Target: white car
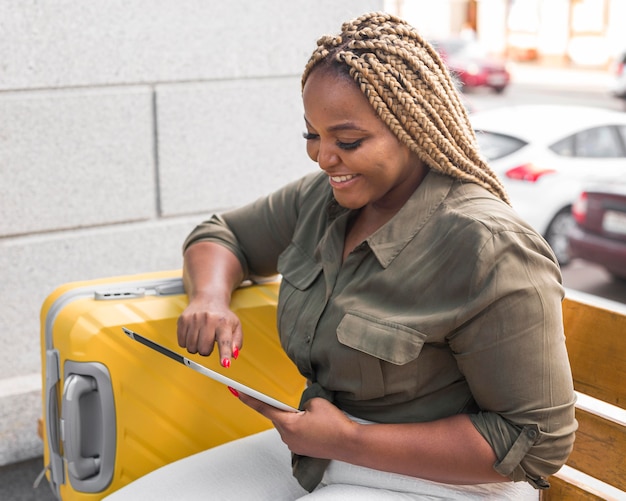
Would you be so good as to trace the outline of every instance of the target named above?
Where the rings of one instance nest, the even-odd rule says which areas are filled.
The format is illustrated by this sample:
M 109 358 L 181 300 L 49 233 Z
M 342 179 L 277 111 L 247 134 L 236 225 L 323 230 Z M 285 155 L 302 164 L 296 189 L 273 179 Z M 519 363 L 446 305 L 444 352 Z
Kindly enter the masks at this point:
M 569 261 L 568 230 L 574 223 L 570 208 L 584 187 L 590 183 L 609 182 L 626 179 L 626 113 L 598 108 L 562 105 L 520 105 L 473 112 L 471 118 L 482 153 L 501 180 L 507 190 L 514 209 L 548 241 L 560 263 L 565 266 Z

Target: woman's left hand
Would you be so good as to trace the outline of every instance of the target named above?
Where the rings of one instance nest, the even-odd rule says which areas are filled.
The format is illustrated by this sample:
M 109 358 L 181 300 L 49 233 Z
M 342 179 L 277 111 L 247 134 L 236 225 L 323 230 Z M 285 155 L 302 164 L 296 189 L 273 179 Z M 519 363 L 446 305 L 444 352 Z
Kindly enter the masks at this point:
M 337 459 L 338 446 L 346 439 L 351 431 L 358 425 L 351 420 L 340 410 L 330 402 L 322 398 L 313 398 L 305 403 L 305 410 L 297 413 L 280 410 L 245 394 L 240 394 L 239 398 L 244 403 L 271 420 L 283 440 L 292 452 L 301 455 L 320 458 Z
M 342 411 L 325 399 L 313 398 L 305 404 L 305 410 L 301 412 L 288 412 L 277 409 L 244 394 L 239 394 L 242 401 L 272 421 L 284 441 L 292 452 L 304 456 L 337 460 L 378 470 L 392 472 L 447 483 L 464 483 L 468 484 L 509 481 L 494 470 L 493 465 L 497 460 L 495 452 L 473 424 L 468 414 L 460 414 L 428 422 L 385 424 L 360 424 L 349 419 Z

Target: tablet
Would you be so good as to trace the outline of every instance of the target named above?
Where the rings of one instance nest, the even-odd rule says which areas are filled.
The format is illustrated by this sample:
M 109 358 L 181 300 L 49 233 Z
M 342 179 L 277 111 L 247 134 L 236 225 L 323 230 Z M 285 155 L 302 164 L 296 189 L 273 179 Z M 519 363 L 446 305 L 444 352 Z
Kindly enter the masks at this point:
M 124 333 L 134 340 L 173 360 L 182 364 L 196 371 L 236 390 L 266 403 L 278 409 L 293 412 L 300 412 L 299 410 L 267 395 L 199 364 L 131 330 L 122 326 Z

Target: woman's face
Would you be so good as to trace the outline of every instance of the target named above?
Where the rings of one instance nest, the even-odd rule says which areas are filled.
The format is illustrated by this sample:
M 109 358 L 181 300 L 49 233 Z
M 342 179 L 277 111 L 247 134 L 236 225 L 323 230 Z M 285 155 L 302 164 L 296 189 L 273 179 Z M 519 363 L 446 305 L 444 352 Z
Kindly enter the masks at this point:
M 306 126 L 307 154 L 327 173 L 335 197 L 339 204 L 350 209 L 358 209 L 368 206 L 379 210 L 396 212 L 414 192 L 426 173 L 426 167 L 406 146 L 401 143 L 376 114 L 369 102 L 353 81 L 341 76 L 337 76 L 324 70 L 314 70 L 307 79 L 303 91 L 304 116 Z

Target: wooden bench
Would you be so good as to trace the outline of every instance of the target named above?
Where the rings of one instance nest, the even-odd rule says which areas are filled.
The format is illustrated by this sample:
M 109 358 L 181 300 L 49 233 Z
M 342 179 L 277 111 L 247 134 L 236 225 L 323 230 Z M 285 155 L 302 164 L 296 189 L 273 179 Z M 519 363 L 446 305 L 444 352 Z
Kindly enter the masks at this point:
M 541 493 L 542 501 L 585 500 L 626 500 L 626 306 L 568 289 L 563 305 L 566 340 L 578 399 L 576 413 L 579 426 L 573 451 L 565 467 L 550 478 L 551 488 Z M 39 423 L 41 437 L 41 419 Z
M 564 467 L 549 479 L 551 487 L 540 495 L 543 501 L 564 500 L 626 500 L 626 309 L 625 305 L 568 289 L 563 307 L 566 340 L 577 396 L 576 415 L 579 425 L 573 451 Z

